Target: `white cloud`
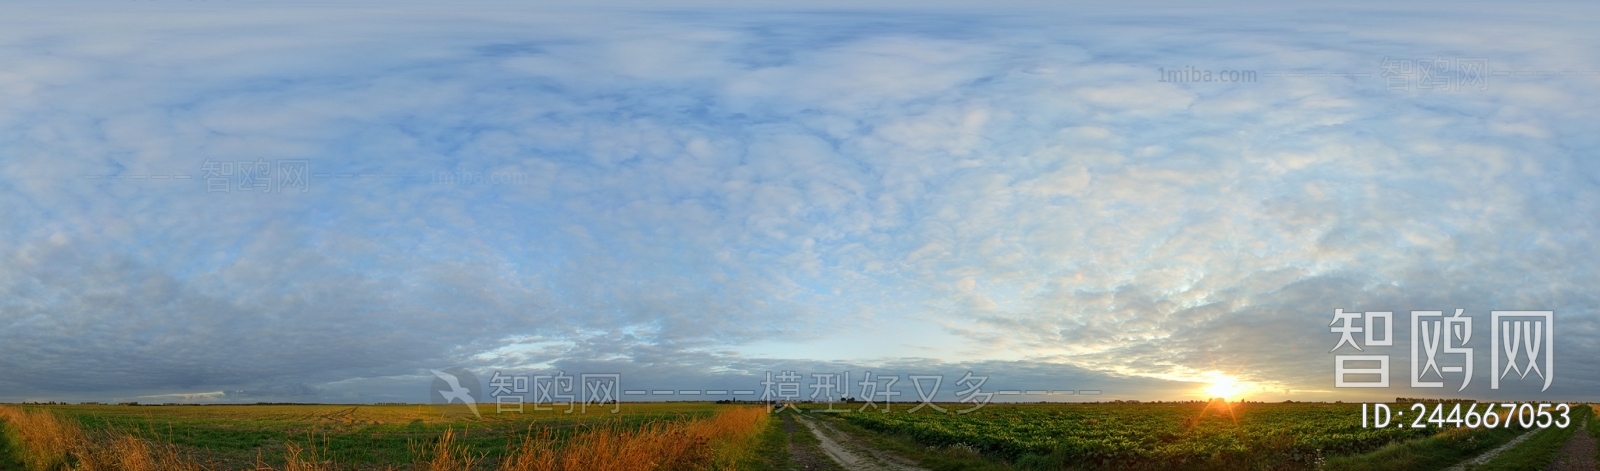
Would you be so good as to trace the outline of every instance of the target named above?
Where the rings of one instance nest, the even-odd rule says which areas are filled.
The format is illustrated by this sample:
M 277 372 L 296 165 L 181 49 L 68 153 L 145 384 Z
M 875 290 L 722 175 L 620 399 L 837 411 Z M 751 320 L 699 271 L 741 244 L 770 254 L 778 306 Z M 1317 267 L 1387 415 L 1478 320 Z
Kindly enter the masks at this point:
M 1316 13 L 1226 8 L 1197 20 L 1166 21 L 1146 13 L 1099 8 L 1070 15 L 1044 8 L 950 13 L 604 10 L 484 4 L 482 10 L 433 6 L 123 5 L 91 12 L 82 4 L 25 7 L 1 31 L 0 197 L 10 222 L 0 229 L 0 359 L 0 396 L 89 390 L 132 395 L 227 390 L 249 397 L 319 395 L 356 400 L 445 362 L 615 368 L 669 382 L 667 371 L 709 381 L 732 363 L 744 374 L 772 365 L 828 366 L 900 364 L 935 369 L 978 363 L 1013 372 L 1066 368 L 1081 378 L 1160 390 L 1218 369 L 1297 389 L 1314 389 L 1332 374 L 1320 346 L 1331 309 L 1551 308 L 1563 312 L 1563 336 L 1596 330 L 1592 239 L 1600 196 L 1594 180 L 1591 77 L 1492 77 L 1486 90 L 1396 92 L 1377 76 L 1383 58 L 1484 57 L 1493 69 L 1564 70 L 1599 61 L 1576 21 L 1509 26 L 1497 19 L 1527 13 L 1477 6 L 1445 19 L 1382 20 L 1398 6 L 1330 7 L 1362 22 L 1338 22 Z M 200 166 L 206 161 L 305 159 L 319 175 L 305 194 L 207 194 Z M 1162 83 L 1159 68 L 1190 67 L 1255 71 L 1257 83 Z M 1513 41 L 1452 33 L 1488 18 Z M 1591 336 L 1559 344 L 1562 359 L 1593 355 Z M 1563 365 L 1564 391 L 1578 391 L 1592 371 Z M 1370 77 L 1280 77 L 1275 72 L 1368 73 Z M 128 179 L 151 174 L 189 174 L 191 180 Z M 1241 18 L 1281 27 L 1244 29 Z

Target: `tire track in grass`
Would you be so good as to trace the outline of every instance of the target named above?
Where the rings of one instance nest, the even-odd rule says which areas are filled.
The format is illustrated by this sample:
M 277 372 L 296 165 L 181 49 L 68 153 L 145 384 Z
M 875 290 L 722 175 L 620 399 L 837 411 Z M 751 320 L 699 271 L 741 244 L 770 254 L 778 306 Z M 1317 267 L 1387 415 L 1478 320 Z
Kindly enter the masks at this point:
M 779 413 L 786 441 L 792 468 L 802 470 L 817 470 L 840 471 L 844 469 L 837 466 L 837 461 L 828 456 L 817 439 L 813 438 L 814 432 L 799 424 L 794 413 Z
M 1518 436 L 1510 441 L 1479 456 L 1464 461 L 1446 469 L 1446 471 L 1464 471 L 1469 466 L 1474 466 L 1486 463 L 1493 458 L 1506 450 L 1510 450 L 1530 437 L 1543 429 L 1534 428 Z
M 1559 452 L 1557 459 L 1545 470 L 1552 471 L 1596 471 L 1596 440 L 1588 431 L 1588 423 L 1590 418 L 1586 417 L 1583 424 L 1566 441 Z
M 927 471 L 922 468 L 902 463 L 890 456 L 870 448 L 835 428 L 800 414 L 795 414 L 795 418 L 809 429 L 818 439 L 824 452 L 846 469 L 855 470 L 920 471 Z
M 1554 420 L 1549 426 L 1536 429 L 1536 434 L 1514 447 L 1503 447 L 1492 450 L 1499 455 L 1490 459 L 1480 458 L 1474 461 L 1483 463 L 1481 470 L 1528 470 L 1532 469 L 1596 471 L 1593 454 L 1595 450 L 1594 439 L 1588 429 L 1593 414 L 1589 408 L 1580 406 L 1574 408 L 1576 417 L 1564 427 L 1554 427 Z M 1466 468 L 1476 470 L 1481 468 L 1474 463 Z

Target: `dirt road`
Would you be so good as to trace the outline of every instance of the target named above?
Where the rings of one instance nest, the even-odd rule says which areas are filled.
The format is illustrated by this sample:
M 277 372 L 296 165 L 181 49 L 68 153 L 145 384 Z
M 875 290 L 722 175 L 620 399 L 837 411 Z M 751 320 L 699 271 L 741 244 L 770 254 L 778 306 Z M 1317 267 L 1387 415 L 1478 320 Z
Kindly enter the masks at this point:
M 1597 444 L 1595 439 L 1587 430 L 1589 418 L 1585 418 L 1584 423 L 1576 430 L 1571 435 L 1558 453 L 1556 460 L 1544 469 L 1548 471 L 1594 471 L 1600 468 L 1596 467 L 1596 454 Z
M 797 420 L 811 430 L 819 441 L 822 449 L 827 455 L 846 469 L 852 470 L 915 471 L 927 471 L 908 460 L 874 448 L 839 430 L 825 421 L 809 417 L 802 414 L 794 414 Z

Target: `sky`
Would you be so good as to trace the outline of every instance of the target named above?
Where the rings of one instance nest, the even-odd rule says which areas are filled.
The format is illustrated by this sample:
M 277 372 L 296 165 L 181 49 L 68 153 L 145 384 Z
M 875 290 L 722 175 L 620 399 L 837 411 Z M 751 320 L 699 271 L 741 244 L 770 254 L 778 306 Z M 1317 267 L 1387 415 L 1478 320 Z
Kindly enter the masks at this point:
M 10 2 L 0 31 L 0 401 L 285 402 L 428 402 L 433 370 L 460 367 L 479 375 L 617 374 L 626 390 L 761 389 L 768 373 L 901 376 L 902 399 L 911 375 L 943 375 L 937 398 L 951 401 L 963 374 L 986 378 L 982 390 L 1074 391 L 1074 395 L 996 395 L 995 400 L 1203 400 L 1208 384 L 1233 380 L 1235 400 L 1366 400 L 1403 396 L 1600 401 L 1600 321 L 1595 236 L 1600 224 L 1600 37 L 1593 3 L 882 3 L 668 3 L 108 1 Z M 1446 388 L 1410 387 L 1413 310 L 1472 317 L 1473 379 L 1442 372 Z M 1550 387 L 1515 372 L 1490 389 L 1494 311 L 1550 311 Z M 1341 347 L 1335 311 L 1393 313 L 1393 346 Z M 1391 354 L 1389 388 L 1335 388 L 1336 354 Z

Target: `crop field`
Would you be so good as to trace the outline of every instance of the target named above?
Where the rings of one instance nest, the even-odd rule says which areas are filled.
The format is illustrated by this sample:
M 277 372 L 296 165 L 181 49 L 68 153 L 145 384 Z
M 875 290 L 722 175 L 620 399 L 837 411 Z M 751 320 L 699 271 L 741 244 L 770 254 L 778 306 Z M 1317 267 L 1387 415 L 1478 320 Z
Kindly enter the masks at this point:
M 376 464 L 396 462 L 410 458 L 409 446 L 453 431 L 456 442 L 498 458 L 507 452 L 508 438 L 531 431 L 549 430 L 560 435 L 581 425 L 604 423 L 635 427 L 651 421 L 672 421 L 710 417 L 716 405 L 699 403 L 677 404 L 624 404 L 621 412 L 611 415 L 609 406 L 573 412 L 528 410 L 524 413 L 484 414 L 481 419 L 448 418 L 431 405 L 362 406 L 320 405 L 204 406 L 54 406 L 50 410 L 63 417 L 73 419 L 88 431 L 136 431 L 185 448 L 201 450 L 225 461 L 254 461 L 257 449 L 270 449 L 291 442 L 317 445 L 328 458 L 347 463 Z
M 9 466 L 31 469 L 170 469 L 176 466 L 194 469 L 573 469 L 611 468 L 605 461 L 671 462 L 679 457 L 684 467 L 706 467 L 737 462 L 749 439 L 762 430 L 767 415 L 765 407 L 695 403 L 623 403 L 615 414 L 609 405 L 566 414 L 565 409 L 482 415 L 446 414 L 430 405 L 382 405 L 101 406 L 97 405 L 0 406 L 7 456 L 0 457 L 0 470 Z M 148 467 L 114 463 L 122 457 L 100 455 L 120 445 L 122 454 L 145 455 Z
M 983 451 L 1015 458 L 1030 453 L 1043 455 L 1060 451 L 1074 460 L 1123 462 L 1149 461 L 1177 463 L 1196 462 L 1220 455 L 1249 456 L 1268 450 L 1290 461 L 1312 462 L 1320 456 L 1349 454 L 1374 449 L 1388 442 L 1428 436 L 1439 431 L 1431 428 L 1361 428 L 1359 406 L 1338 404 L 1237 404 L 1230 407 L 1210 407 L 1206 404 L 1144 404 L 1134 405 L 1025 405 L 990 407 L 965 415 L 937 413 L 928 408 L 913 414 L 846 414 L 849 422 L 871 430 L 905 433 L 931 445 L 969 444 Z
M 1224 405 L 1203 403 L 1158 403 L 1150 404 L 1071 404 L 993 405 L 966 415 L 924 409 L 918 412 L 826 414 L 811 406 L 809 415 L 847 424 L 872 433 L 894 436 L 932 450 L 967 449 L 996 463 L 1021 469 L 1442 469 L 1460 460 L 1502 444 L 1527 431 L 1519 427 L 1463 428 L 1448 426 L 1369 428 L 1362 426 L 1360 404 L 1299 403 L 1237 403 Z M 1404 444 L 1425 449 L 1415 453 L 1399 453 L 1392 449 Z M 1574 408 L 1574 420 L 1589 416 L 1589 408 Z
M 993 404 L 966 415 L 932 409 L 830 413 L 811 403 L 775 416 L 763 406 L 686 403 L 622 403 L 614 414 L 608 406 L 567 413 L 562 410 L 470 416 L 425 405 L 291 405 L 147 406 L 57 405 L 0 406 L 0 469 L 53 470 L 511 470 L 842 469 L 1015 470 L 1182 469 L 1445 469 L 1523 436 L 1527 442 L 1474 469 L 1517 469 L 1546 466 L 1573 434 L 1600 435 L 1590 407 L 1573 408 L 1572 428 L 1535 431 L 1514 427 L 1362 427 L 1360 404 L 1296 403 Z M 899 456 L 900 465 L 872 467 L 864 457 Z

